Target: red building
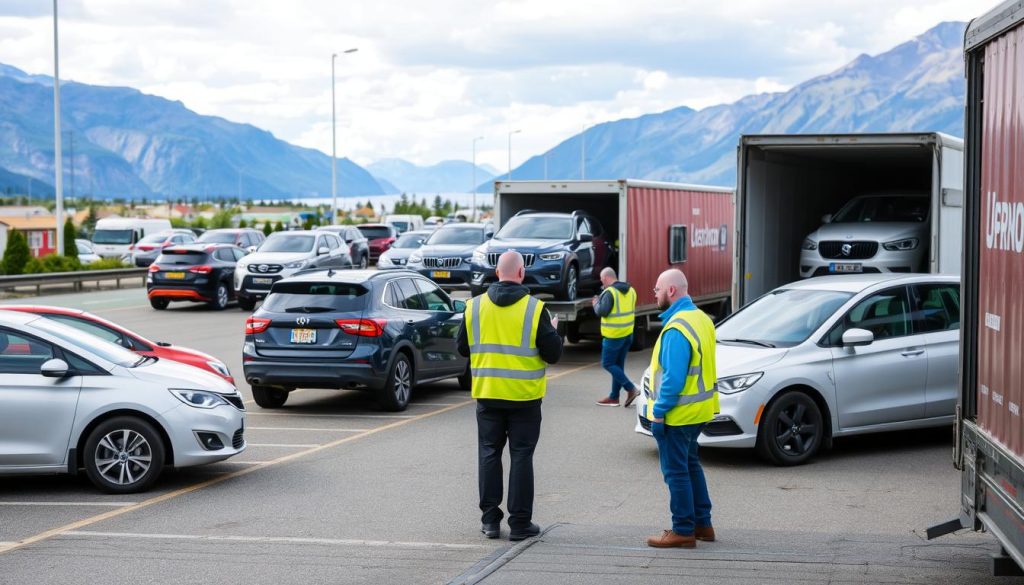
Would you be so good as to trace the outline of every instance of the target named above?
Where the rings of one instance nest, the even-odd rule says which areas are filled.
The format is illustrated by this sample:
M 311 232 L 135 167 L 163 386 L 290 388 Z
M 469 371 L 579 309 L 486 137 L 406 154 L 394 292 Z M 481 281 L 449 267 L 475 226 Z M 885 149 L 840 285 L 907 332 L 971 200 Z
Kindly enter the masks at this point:
M 8 217 L 0 216 L 0 254 L 5 250 L 10 231 L 18 231 L 26 236 L 31 253 L 35 257 L 40 257 L 57 252 L 56 223 L 56 218 L 51 216 Z

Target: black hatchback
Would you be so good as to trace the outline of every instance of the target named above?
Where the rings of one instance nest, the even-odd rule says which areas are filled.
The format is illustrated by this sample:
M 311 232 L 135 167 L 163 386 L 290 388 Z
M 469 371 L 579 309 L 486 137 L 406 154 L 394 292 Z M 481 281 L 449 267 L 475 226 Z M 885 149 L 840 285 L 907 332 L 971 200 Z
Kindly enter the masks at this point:
M 222 310 L 235 296 L 232 281 L 237 262 L 246 255 L 245 251 L 235 246 L 226 244 L 190 244 L 165 248 L 150 266 L 146 281 L 148 298 L 152 307 L 158 310 L 166 309 L 171 301 L 182 301 L 203 302 L 213 309 Z
M 409 270 L 376 271 L 364 270 L 348 271 L 316 270 L 277 281 L 261 307 L 247 320 L 243 348 L 243 371 L 258 406 L 275 409 L 284 405 L 290 392 L 298 388 L 339 389 L 361 389 L 373 392 L 384 410 L 404 411 L 415 385 L 456 377 L 462 389 L 469 390 L 471 381 L 467 359 L 457 353 L 456 336 L 462 322 L 465 302 L 452 300 L 436 284 Z

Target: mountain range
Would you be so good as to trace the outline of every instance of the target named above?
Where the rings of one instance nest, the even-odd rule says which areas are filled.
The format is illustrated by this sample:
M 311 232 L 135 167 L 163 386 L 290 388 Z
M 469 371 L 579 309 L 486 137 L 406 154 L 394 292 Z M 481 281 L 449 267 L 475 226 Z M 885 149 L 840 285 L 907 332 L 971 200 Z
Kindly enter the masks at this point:
M 474 182 L 473 163 L 456 160 L 448 160 L 429 166 L 419 166 L 399 158 L 390 158 L 378 161 L 366 166 L 367 170 L 383 185 L 392 185 L 396 192 L 401 192 L 422 194 L 470 191 Z M 476 184 L 492 181 L 499 171 L 488 165 L 477 165 L 475 174 Z
M 919 131 L 939 131 L 962 138 L 965 89 L 962 46 L 966 23 L 947 21 L 913 39 L 877 56 L 861 55 L 842 68 L 797 85 L 788 91 L 747 96 L 731 104 L 715 106 L 698 111 L 685 107 L 649 115 L 599 124 L 566 140 L 545 153 L 530 158 L 512 172 L 516 179 L 544 179 L 544 157 L 547 157 L 547 177 L 553 179 L 580 179 L 580 140 L 585 140 L 585 176 L 592 178 L 633 178 L 727 186 L 735 185 L 736 145 L 741 134 L 902 132 Z M 478 190 L 490 192 L 491 184 L 481 184 Z

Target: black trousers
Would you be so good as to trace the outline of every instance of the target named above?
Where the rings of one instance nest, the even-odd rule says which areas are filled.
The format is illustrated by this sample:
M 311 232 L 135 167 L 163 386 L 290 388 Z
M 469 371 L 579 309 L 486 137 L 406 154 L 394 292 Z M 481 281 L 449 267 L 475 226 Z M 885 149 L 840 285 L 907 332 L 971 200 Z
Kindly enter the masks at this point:
M 507 441 L 509 447 L 511 468 L 510 468 L 507 506 L 509 515 L 508 523 L 511 529 L 527 528 L 532 520 L 534 492 L 533 454 L 539 438 L 542 417 L 540 403 L 524 408 L 504 408 L 489 406 L 477 403 L 478 438 L 478 464 L 480 504 L 483 523 L 500 522 L 504 516 L 500 507 L 503 495 L 503 476 L 502 455 Z

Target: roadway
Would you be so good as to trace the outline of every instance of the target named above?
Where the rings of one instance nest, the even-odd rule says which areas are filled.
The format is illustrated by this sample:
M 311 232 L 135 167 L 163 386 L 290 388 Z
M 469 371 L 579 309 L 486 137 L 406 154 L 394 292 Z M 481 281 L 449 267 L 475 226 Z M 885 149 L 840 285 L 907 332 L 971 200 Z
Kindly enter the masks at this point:
M 986 576 L 988 555 L 999 549 L 988 535 L 960 534 L 925 543 L 924 527 L 951 518 L 958 509 L 958 472 L 951 466 L 949 429 L 888 434 L 837 441 L 834 451 L 801 468 L 768 467 L 748 451 L 704 450 L 719 542 L 692 551 L 647 549 L 642 539 L 669 526 L 667 498 L 652 439 L 633 433 L 633 409 L 599 408 L 592 403 L 606 391 L 607 375 L 599 368 L 597 344 L 570 345 L 562 362 L 551 368 L 541 441 L 537 451 L 535 520 L 549 530 L 541 537 L 511 548 L 504 525 L 502 540 L 487 540 L 477 531 L 475 422 L 472 402 L 453 380 L 417 389 L 407 412 L 382 413 L 366 394 L 305 389 L 294 394 L 283 409 L 268 411 L 255 406 L 242 376 L 240 351 L 246 314 L 233 306 L 221 313 L 179 304 L 164 312 L 151 310 L 140 288 L 37 298 L 37 303 L 84 308 L 157 340 L 190 346 L 221 358 L 233 371 L 247 400 L 247 451 L 224 463 L 167 473 L 151 493 L 113 497 L 96 492 L 84 477 L 0 478 L 0 584 L 191 583 L 432 583 L 465 582 L 514 583 L 677 582 L 680 575 L 712 583 L 808 582 L 1007 583 Z M 649 351 L 629 355 L 628 372 L 638 377 L 649 359 Z

